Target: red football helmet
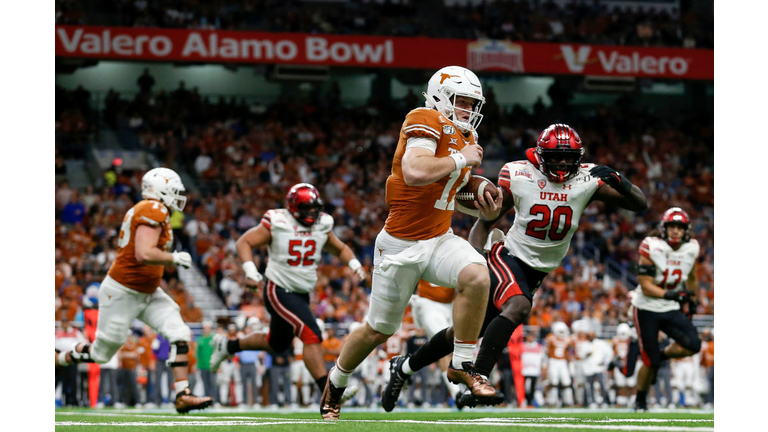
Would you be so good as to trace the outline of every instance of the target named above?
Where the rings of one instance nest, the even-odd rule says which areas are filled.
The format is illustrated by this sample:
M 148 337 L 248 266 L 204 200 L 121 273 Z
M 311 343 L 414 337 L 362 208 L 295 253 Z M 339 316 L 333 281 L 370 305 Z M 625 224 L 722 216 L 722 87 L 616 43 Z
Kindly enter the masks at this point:
M 534 153 L 539 165 L 539 169 L 552 181 L 557 183 L 566 181 L 577 173 L 585 151 L 578 133 L 572 128 L 565 124 L 552 124 L 541 132 Z
M 685 211 L 678 207 L 669 208 L 663 215 L 660 224 L 661 238 L 667 241 L 673 247 L 686 242 L 690 240 L 690 217 Z M 667 234 L 667 226 L 671 224 L 678 225 L 684 229 L 684 236 L 680 239 L 670 239 Z
M 293 186 L 289 191 L 286 196 L 287 207 L 292 216 L 303 225 L 310 226 L 316 222 L 320 213 L 323 203 L 318 190 L 312 185 L 308 183 L 300 183 Z

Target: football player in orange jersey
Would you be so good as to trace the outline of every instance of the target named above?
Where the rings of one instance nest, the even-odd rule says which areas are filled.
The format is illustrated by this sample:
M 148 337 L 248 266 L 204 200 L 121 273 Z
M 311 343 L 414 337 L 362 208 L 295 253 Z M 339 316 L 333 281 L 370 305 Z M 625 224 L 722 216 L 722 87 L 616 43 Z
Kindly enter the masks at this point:
M 174 265 L 189 268 L 193 262 L 188 252 L 169 252 L 174 240 L 170 222 L 170 211 L 182 211 L 187 199 L 181 194 L 185 189 L 178 174 L 169 168 L 156 168 L 146 172 L 142 179 L 142 200 L 126 213 L 120 231 L 118 243 L 118 254 L 99 290 L 98 299 L 99 316 L 95 341 L 91 344 L 77 343 L 70 350 L 59 353 L 56 358 L 56 366 L 62 366 L 83 362 L 103 364 L 110 360 L 126 341 L 128 331 L 134 319 L 140 319 L 169 340 L 172 345 L 167 363 L 172 369 L 175 381 L 174 387 L 176 392 L 175 408 L 180 414 L 212 405 L 211 397 L 199 397 L 192 394 L 188 379 L 188 355 L 191 330 L 182 320 L 179 305 L 159 287 L 165 265 Z
M 472 71 L 459 66 L 450 66 L 437 71 L 430 79 L 425 93 L 426 107 L 415 109 L 408 113 L 401 129 L 398 145 L 393 158 L 392 173 L 386 182 L 386 200 L 390 208 L 386 224 L 375 240 L 374 268 L 369 311 L 366 322 L 351 334 L 329 376 L 321 404 L 321 414 L 324 419 L 338 420 L 340 413 L 340 400 L 351 375 L 369 353 L 395 333 L 399 327 L 406 307 L 419 279 L 457 290 L 453 311 L 455 336 L 443 342 L 453 353 L 452 364 L 448 372 L 449 380 L 466 384 L 478 398 L 498 399 L 499 395 L 487 379 L 474 372 L 474 352 L 482 323 L 481 317 L 487 301 L 490 282 L 486 260 L 466 240 L 453 234 L 451 230 L 451 219 L 455 206 L 455 194 L 469 179 L 471 169 L 482 162 L 483 150 L 477 143 L 476 130 L 482 119 L 481 109 L 485 101 L 480 81 Z M 486 203 L 479 209 L 486 218 L 496 218 L 501 207 L 501 197 L 496 204 L 489 191 Z

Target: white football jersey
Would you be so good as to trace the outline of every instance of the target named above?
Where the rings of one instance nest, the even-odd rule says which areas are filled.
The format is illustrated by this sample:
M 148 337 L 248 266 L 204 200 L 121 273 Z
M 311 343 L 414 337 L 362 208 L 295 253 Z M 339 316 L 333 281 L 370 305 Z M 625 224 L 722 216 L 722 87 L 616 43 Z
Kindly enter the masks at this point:
M 577 230 L 580 217 L 597 189 L 603 184 L 601 180 L 590 175 L 588 171 L 596 165 L 582 163 L 577 174 L 565 182 L 559 183 L 552 182 L 530 160 L 508 162 L 500 171 L 498 184 L 512 194 L 514 198 L 515 219 L 513 225 L 506 234 L 505 246 L 512 254 L 534 269 L 544 272 L 550 272 L 558 267 L 567 253 L 572 236 Z
M 681 245 L 678 250 L 674 250 L 665 240 L 658 237 L 645 237 L 639 248 L 639 253 L 653 261 L 656 270 L 654 280 L 654 284 L 664 289 L 677 291 L 684 288 L 689 275 L 692 270 L 699 255 L 700 247 L 697 240 L 692 239 Z M 638 309 L 656 312 L 665 312 L 680 309 L 680 305 L 677 301 L 645 296 L 638 284 L 635 295 L 632 300 L 632 305 Z
M 290 213 L 287 209 L 272 209 L 265 213 L 260 223 L 270 230 L 272 239 L 268 247 L 269 258 L 265 273 L 266 278 L 288 291 L 292 292 L 307 293 L 315 288 L 317 280 L 317 268 L 322 254 L 322 250 L 334 225 L 334 220 L 329 214 L 321 213 L 316 223 L 312 227 L 307 227 L 299 223 Z

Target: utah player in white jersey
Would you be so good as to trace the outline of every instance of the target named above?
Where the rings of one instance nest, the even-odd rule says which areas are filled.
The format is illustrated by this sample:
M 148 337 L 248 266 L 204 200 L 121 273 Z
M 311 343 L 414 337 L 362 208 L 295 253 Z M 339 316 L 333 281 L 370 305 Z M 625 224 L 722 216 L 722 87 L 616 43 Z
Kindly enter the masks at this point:
M 505 236 L 504 241 L 492 245 L 486 257 L 491 279 L 491 289 L 481 333 L 484 337 L 475 363 L 475 372 L 484 377 L 488 376 L 515 329 L 527 319 L 535 292 L 546 275 L 559 266 L 569 247 L 571 238 L 577 229 L 579 218 L 588 204 L 595 200 L 637 212 L 647 209 L 647 201 L 641 190 L 612 168 L 581 163 L 585 151 L 580 138 L 573 128 L 564 124 L 552 124 L 540 134 L 536 147 L 527 151 L 527 160 L 506 163 L 500 172 L 498 184 L 502 191 L 503 200 L 500 207 L 481 195 L 475 205 L 484 212 L 484 217 L 477 220 L 470 232 L 469 241 L 477 249 L 483 248 L 488 241 L 491 228 L 514 207 L 515 214 L 514 223 Z M 439 333 L 408 359 L 409 371 L 417 370 L 450 353 L 437 338 L 451 336 L 453 328 L 448 328 L 446 335 Z M 465 394 L 464 405 L 474 406 L 478 398 Z
M 639 288 L 632 300 L 634 320 L 639 333 L 640 350 L 643 363 L 638 373 L 637 382 L 637 393 L 635 409 L 639 411 L 647 410 L 647 392 L 654 379 L 660 364 L 663 360 L 692 356 L 701 350 L 701 341 L 696 329 L 681 309 L 681 303 L 692 301 L 698 288 L 696 273 L 696 262 L 700 250 L 699 243 L 690 237 L 690 216 L 679 207 L 672 207 L 663 214 L 660 225 L 660 235 L 646 237 L 639 248 L 638 277 Z M 663 350 L 659 350 L 658 337 L 661 330 L 676 342 Z
M 317 268 L 323 250 L 338 257 L 362 280 L 366 278 L 365 270 L 350 248 L 333 233 L 334 220 L 330 215 L 320 212 L 323 202 L 317 189 L 309 183 L 301 183 L 293 186 L 286 195 L 287 209 L 274 209 L 266 211 L 260 223 L 243 234 L 236 243 L 238 254 L 243 263 L 247 286 L 255 288 L 264 280 L 263 296 L 265 305 L 271 316 L 269 334 L 253 333 L 245 337 L 228 341 L 225 337 L 218 335 L 214 337 L 214 350 L 211 357 L 211 370 L 216 370 L 222 361 L 233 354 L 242 350 L 264 350 L 281 353 L 290 347 L 295 336 L 303 342 L 303 360 L 321 392 L 325 387 L 327 376 L 321 345 L 322 333 L 309 307 L 309 292 L 315 288 L 317 281 Z M 259 273 L 253 260 L 252 249 L 268 246 L 269 259 L 264 276 Z

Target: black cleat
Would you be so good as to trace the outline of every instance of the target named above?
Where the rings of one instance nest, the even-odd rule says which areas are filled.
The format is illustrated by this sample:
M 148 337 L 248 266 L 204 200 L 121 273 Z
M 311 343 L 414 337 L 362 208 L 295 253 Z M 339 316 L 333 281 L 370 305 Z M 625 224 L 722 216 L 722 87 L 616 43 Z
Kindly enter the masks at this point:
M 477 403 L 473 395 L 468 391 L 463 392 L 459 390 L 454 398 L 457 410 L 461 410 L 465 407 L 474 408 Z
M 635 406 L 634 411 L 637 412 L 648 412 L 647 400 L 643 399 L 637 398 L 635 402 Z
M 409 381 L 410 376 L 402 372 L 402 365 L 410 356 L 394 356 L 390 362 L 390 380 L 382 393 L 381 399 L 381 403 L 386 412 L 391 412 L 395 407 L 401 391 Z

